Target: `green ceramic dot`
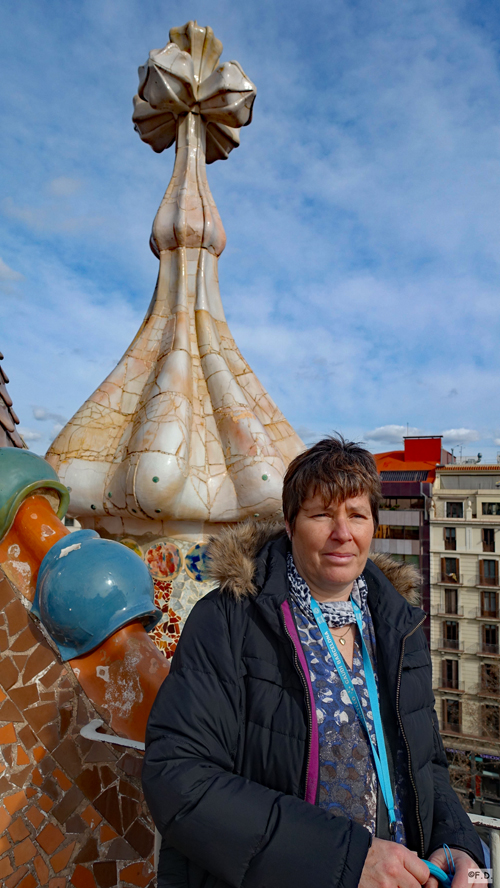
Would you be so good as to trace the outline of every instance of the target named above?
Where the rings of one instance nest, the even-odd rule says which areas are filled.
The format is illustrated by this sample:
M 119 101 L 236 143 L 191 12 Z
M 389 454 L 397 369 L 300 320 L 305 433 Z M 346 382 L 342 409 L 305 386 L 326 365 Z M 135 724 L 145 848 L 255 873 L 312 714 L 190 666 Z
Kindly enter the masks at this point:
M 135 513 L 136 513 L 136 509 L 132 508 L 132 512 Z
M 112 496 L 112 492 L 108 492 L 108 498 L 111 498 Z
M 257 518 L 259 517 L 259 513 L 254 513 L 254 517 Z
M 157 476 L 153 476 L 152 480 L 154 483 L 158 483 L 159 481 L 159 477 Z
M 262 480 L 266 481 L 267 479 L 268 481 L 268 476 L 267 474 L 263 474 L 262 476 Z
M 93 504 L 91 504 L 91 508 L 92 510 L 96 510 L 96 506 Z
M 156 514 L 157 513 L 161 513 L 161 509 L 155 509 Z

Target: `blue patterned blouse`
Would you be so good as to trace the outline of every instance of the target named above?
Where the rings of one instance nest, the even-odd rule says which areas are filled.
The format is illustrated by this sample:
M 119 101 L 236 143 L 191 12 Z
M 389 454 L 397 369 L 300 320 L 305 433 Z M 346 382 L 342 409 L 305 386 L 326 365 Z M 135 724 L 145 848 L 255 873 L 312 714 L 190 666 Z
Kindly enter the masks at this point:
M 378 781 L 371 748 L 364 729 L 359 720 L 328 651 L 310 608 L 310 590 L 298 573 L 290 552 L 287 561 L 288 576 L 291 599 L 300 639 L 308 663 L 316 708 L 319 735 L 320 775 L 319 805 L 337 815 L 346 817 L 362 825 L 375 835 L 376 826 Z M 367 604 L 368 589 L 361 575 L 354 583 L 352 595 L 362 612 L 364 638 L 373 664 L 377 685 L 376 643 L 372 620 Z M 376 741 L 360 646 L 356 637 L 352 668 L 349 672 L 363 707 L 375 747 Z M 332 628 L 355 623 L 352 603 L 348 602 L 320 604 L 326 622 Z M 395 795 L 395 810 L 397 819 L 401 822 L 399 780 Z M 396 837 L 397 841 L 405 843 L 404 828 L 402 824 Z

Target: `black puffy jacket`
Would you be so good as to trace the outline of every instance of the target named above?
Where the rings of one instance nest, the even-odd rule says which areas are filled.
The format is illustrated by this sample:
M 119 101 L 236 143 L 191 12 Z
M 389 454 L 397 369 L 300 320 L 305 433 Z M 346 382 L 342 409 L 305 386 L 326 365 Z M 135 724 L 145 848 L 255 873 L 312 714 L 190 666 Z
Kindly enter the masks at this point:
M 196 604 L 186 622 L 169 674 L 158 693 L 148 724 L 143 775 L 144 792 L 155 822 L 163 838 L 158 878 L 160 888 L 356 888 L 371 839 L 367 829 L 345 818 L 334 816 L 317 806 L 318 758 L 317 730 L 308 675 L 288 599 L 286 571 L 287 538 L 281 531 L 264 542 L 265 529 L 245 525 L 225 531 L 212 547 L 214 570 L 222 585 Z M 480 841 L 449 782 L 447 763 L 434 710 L 430 657 L 422 626 L 425 613 L 409 604 L 371 560 L 363 573 L 369 588 L 368 602 L 377 639 L 377 659 L 382 715 L 390 759 L 394 760 L 400 735 L 403 739 L 411 788 L 404 816 L 408 846 L 425 858 L 444 842 L 464 849 L 482 865 Z M 405 568 L 387 559 L 393 578 Z M 387 838 L 383 824 L 377 834 Z

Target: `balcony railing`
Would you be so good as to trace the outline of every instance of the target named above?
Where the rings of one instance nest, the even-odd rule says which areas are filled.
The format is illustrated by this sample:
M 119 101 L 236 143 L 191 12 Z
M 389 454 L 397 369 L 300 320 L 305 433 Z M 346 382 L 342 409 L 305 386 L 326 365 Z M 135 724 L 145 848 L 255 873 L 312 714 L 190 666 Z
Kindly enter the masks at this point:
M 500 732 L 498 726 L 482 724 L 480 728 L 481 739 L 486 739 L 498 742 L 500 739 Z
M 499 644 L 492 644 L 484 642 L 479 642 L 479 652 L 484 654 L 497 656 L 500 652 L 500 648 Z
M 455 724 L 456 723 L 447 723 L 442 725 L 441 732 L 446 733 L 461 734 L 463 730 L 463 726 L 459 723 Z
M 500 612 L 498 608 L 495 610 L 489 610 L 482 607 L 477 607 L 475 614 L 476 618 L 483 619 L 491 619 L 493 620 L 500 619 Z
M 460 617 L 464 616 L 464 610 L 463 606 L 457 606 L 455 610 L 447 610 L 445 606 L 441 605 L 434 605 L 431 609 L 431 615 L 434 616 L 453 617 Z
M 455 586 L 463 584 L 463 579 L 462 574 L 458 573 L 447 574 L 442 571 L 435 577 L 437 578 L 433 581 L 437 584 L 444 584 L 450 586 Z
M 468 691 L 471 695 L 493 698 L 500 698 L 500 682 L 489 681 L 482 681 L 477 684 L 471 685 Z
M 436 689 L 442 691 L 449 691 L 457 693 L 464 693 L 465 689 L 465 684 L 463 681 L 459 681 L 452 679 L 441 679 Z
M 500 820 L 496 818 L 473 813 L 469 813 L 469 818 L 476 827 L 489 830 L 489 834 L 490 866 L 492 870 L 492 882 L 493 888 L 500 888 Z
M 499 643 L 495 644 L 488 643 L 481 641 L 473 646 L 473 650 L 470 652 L 474 652 L 479 655 L 492 656 L 500 656 L 500 647 Z
M 455 651 L 453 652 L 464 651 L 463 644 L 460 640 L 456 639 L 450 639 L 441 637 L 431 646 L 433 650 L 446 651 Z

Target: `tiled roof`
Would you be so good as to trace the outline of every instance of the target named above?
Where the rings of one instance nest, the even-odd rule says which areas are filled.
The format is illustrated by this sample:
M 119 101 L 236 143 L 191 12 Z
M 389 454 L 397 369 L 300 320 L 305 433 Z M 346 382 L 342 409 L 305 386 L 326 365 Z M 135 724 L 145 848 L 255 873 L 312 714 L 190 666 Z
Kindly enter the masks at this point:
M 12 400 L 8 393 L 6 385 L 10 380 L 0 364 L 0 447 L 8 446 L 22 448 L 26 448 L 26 445 L 20 436 L 15 427 L 20 422 L 12 406 Z M 3 355 L 0 351 L 0 361 L 3 360 Z
M 493 464 L 452 464 L 445 466 L 440 466 L 438 469 L 439 472 L 450 472 L 454 473 L 459 472 L 478 472 L 485 471 L 490 472 L 493 470 L 500 471 L 500 463 L 495 463 Z
M 423 470 L 395 471 L 394 470 L 384 471 L 380 471 L 380 475 L 381 481 L 427 481 L 428 477 L 428 469 Z
M 405 461 L 404 456 L 404 451 L 391 451 L 383 453 L 374 454 L 377 466 L 382 481 L 408 481 L 413 480 L 434 482 L 436 466 L 435 462 L 421 460 L 417 461 Z

